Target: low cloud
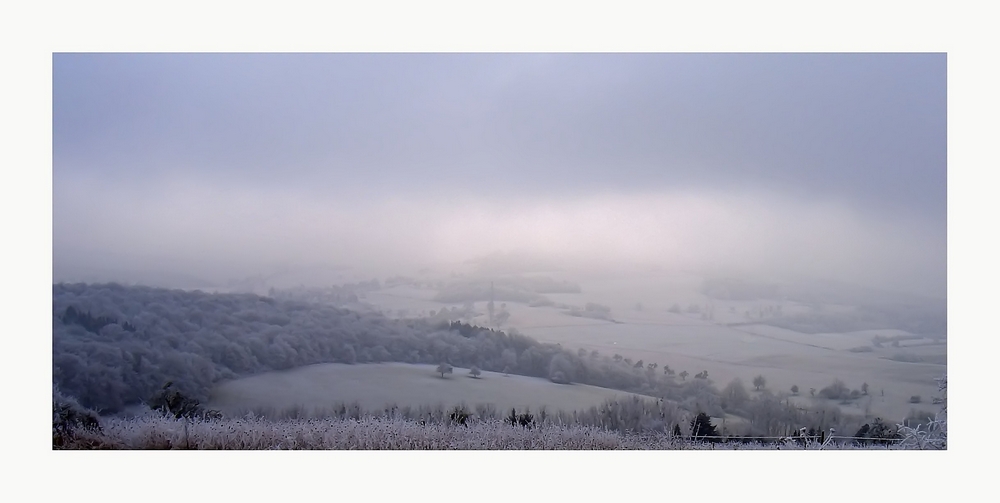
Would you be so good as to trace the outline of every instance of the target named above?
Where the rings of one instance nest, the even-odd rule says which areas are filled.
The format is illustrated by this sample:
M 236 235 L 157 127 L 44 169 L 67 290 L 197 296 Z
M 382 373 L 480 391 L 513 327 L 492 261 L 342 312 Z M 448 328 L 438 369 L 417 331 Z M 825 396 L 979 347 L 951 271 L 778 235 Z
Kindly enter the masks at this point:
M 945 281 L 945 231 L 918 220 L 862 213 L 835 201 L 804 201 L 778 194 L 694 191 L 594 194 L 555 198 L 505 196 L 493 198 L 474 195 L 438 197 L 432 195 L 327 197 L 301 192 L 212 186 L 179 181 L 148 190 L 121 184 L 98 184 L 66 175 L 54 186 L 54 254 L 57 275 L 72 276 L 73 268 L 154 267 L 182 271 L 218 280 L 256 273 L 278 264 L 289 266 L 338 265 L 391 274 L 426 266 L 447 266 L 496 253 L 512 253 L 546 257 L 569 267 L 610 270 L 639 266 L 773 276 L 804 276 L 842 280 L 943 296 Z

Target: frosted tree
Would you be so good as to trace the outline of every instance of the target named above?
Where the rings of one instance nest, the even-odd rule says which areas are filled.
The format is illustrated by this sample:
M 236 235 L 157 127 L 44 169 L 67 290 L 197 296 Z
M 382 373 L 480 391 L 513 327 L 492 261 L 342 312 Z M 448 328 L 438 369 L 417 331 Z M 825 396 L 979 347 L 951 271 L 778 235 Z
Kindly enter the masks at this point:
M 722 391 L 722 396 L 725 401 L 728 408 L 737 408 L 742 406 L 750 397 L 740 379 L 734 378 Z
M 446 373 L 449 374 L 453 373 L 453 367 L 449 364 L 445 363 L 441 363 L 436 367 L 436 372 L 441 374 L 442 379 Z

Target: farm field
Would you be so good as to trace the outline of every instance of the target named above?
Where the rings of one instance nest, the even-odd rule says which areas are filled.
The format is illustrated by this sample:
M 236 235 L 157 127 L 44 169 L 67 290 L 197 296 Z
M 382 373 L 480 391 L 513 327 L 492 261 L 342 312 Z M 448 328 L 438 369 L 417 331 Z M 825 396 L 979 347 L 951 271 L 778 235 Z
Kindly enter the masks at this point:
M 339 403 L 357 403 L 365 410 L 379 410 L 390 404 L 413 407 L 442 405 L 448 408 L 463 403 L 470 407 L 480 404 L 493 404 L 498 411 L 528 408 L 535 411 L 544 406 L 550 412 L 581 410 L 600 405 L 606 399 L 633 395 L 625 392 L 578 384 L 560 385 L 544 379 L 484 371 L 478 379 L 470 377 L 467 369 L 457 367 L 443 379 L 435 370 L 435 365 L 396 363 L 376 364 L 318 364 L 285 371 L 276 371 L 222 383 L 214 389 L 208 406 L 226 413 L 237 413 L 242 410 L 257 408 L 271 408 L 278 410 L 301 406 L 308 410 L 329 408 Z
M 543 342 L 557 343 L 570 350 L 582 349 L 610 356 L 617 354 L 635 361 L 668 365 L 678 373 L 685 369 L 692 374 L 705 370 L 719 389 L 736 377 L 749 386 L 755 376 L 764 375 L 767 388 L 777 394 L 791 395 L 790 387 L 797 384 L 800 394 L 788 398 L 803 405 L 838 405 L 846 413 L 883 417 L 898 422 L 913 410 L 936 410 L 930 399 L 938 395 L 934 379 L 946 373 L 946 345 L 943 340 L 922 339 L 895 328 L 837 333 L 808 334 L 766 324 L 766 319 L 748 318 L 745 313 L 756 312 L 764 306 L 779 307 L 787 315 L 816 309 L 825 312 L 849 312 L 851 308 L 841 305 L 808 306 L 790 301 L 713 301 L 698 292 L 696 277 L 679 275 L 650 276 L 637 281 L 605 277 L 581 283 L 582 293 L 545 294 L 556 306 L 534 307 L 515 302 L 504 302 L 510 316 L 501 329 L 513 329 Z M 433 302 L 434 289 L 406 286 L 369 293 L 365 301 L 383 310 L 407 309 L 413 317 L 424 311 L 457 305 Z M 851 389 L 860 389 L 864 382 L 869 385 L 869 395 L 845 404 L 810 396 L 810 387 L 819 391 L 837 378 Z M 612 321 L 568 315 L 559 305 L 582 307 L 590 301 L 611 307 Z M 699 314 L 667 311 L 673 304 L 711 306 L 715 315 L 713 320 L 704 320 Z M 485 301 L 474 302 L 478 316 L 464 319 L 468 322 L 489 326 Z M 872 346 L 874 337 L 901 339 L 894 346 L 884 341 L 879 348 Z M 921 396 L 921 403 L 910 403 L 913 396 Z

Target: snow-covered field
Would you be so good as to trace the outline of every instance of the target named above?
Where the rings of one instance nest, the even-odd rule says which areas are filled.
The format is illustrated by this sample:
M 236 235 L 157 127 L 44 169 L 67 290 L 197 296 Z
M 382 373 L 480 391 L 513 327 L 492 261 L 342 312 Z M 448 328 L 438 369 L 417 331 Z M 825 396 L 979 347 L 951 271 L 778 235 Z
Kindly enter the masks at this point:
M 708 371 L 710 379 L 720 388 L 736 377 L 749 386 L 755 376 L 763 375 L 771 392 L 790 394 L 790 388 L 797 384 L 800 394 L 789 398 L 802 404 L 838 404 L 818 397 L 818 391 L 840 378 L 850 389 L 859 389 L 867 382 L 870 394 L 840 407 L 847 413 L 880 416 L 893 421 L 901 420 L 912 410 L 936 410 L 930 399 L 938 394 L 933 379 L 945 374 L 946 344 L 928 339 L 899 340 L 894 346 L 889 340 L 874 348 L 873 339 L 878 336 L 888 339 L 911 335 L 893 328 L 842 333 L 807 334 L 766 324 L 767 314 L 757 315 L 762 311 L 780 309 L 785 316 L 816 309 L 826 313 L 847 312 L 852 308 L 841 305 L 808 306 L 790 301 L 712 301 L 697 291 L 699 278 L 689 275 L 648 275 L 637 278 L 606 277 L 580 282 L 582 293 L 545 294 L 556 306 L 533 307 L 515 302 L 505 302 L 510 317 L 501 328 L 514 329 L 543 342 L 558 343 L 569 349 L 597 350 L 603 355 L 619 354 L 635 361 L 668 365 L 678 373 Z M 399 286 L 367 294 L 365 301 L 392 313 L 404 308 L 411 316 L 452 305 L 433 302 L 433 289 Z M 581 308 L 590 302 L 608 306 L 615 321 L 569 316 L 561 305 Z M 479 315 L 466 321 L 489 326 L 485 301 L 474 303 Z M 686 311 L 691 305 L 712 309 L 714 319 L 706 320 L 699 314 Z M 922 403 L 912 404 L 910 398 L 919 395 Z M 681 307 L 681 313 L 668 311 L 675 304 Z M 816 388 L 817 397 L 810 396 L 810 388 Z
M 581 410 L 600 405 L 606 399 L 632 395 L 624 392 L 578 384 L 566 385 L 556 384 L 544 379 L 483 371 L 479 378 L 469 377 L 469 369 L 457 368 L 443 378 L 435 370 L 436 366 L 399 363 L 375 364 L 319 364 L 278 372 L 271 372 L 223 383 L 215 388 L 208 406 L 228 413 L 237 413 L 243 409 L 266 408 L 281 410 L 299 406 L 315 409 L 331 408 L 338 403 L 358 403 L 364 410 L 379 410 L 391 404 L 414 407 L 443 405 L 446 409 L 462 403 L 471 408 L 478 404 L 493 404 L 498 411 L 508 411 L 515 406 L 520 412 L 526 407 L 537 412 L 543 405 L 549 412 Z

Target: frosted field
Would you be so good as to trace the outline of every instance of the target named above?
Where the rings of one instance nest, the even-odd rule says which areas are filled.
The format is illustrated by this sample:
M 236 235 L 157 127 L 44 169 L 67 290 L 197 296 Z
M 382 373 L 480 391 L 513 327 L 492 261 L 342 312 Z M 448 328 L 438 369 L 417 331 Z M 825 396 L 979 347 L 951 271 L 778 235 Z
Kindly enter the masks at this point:
M 222 383 L 214 389 L 208 407 L 231 413 L 258 407 L 270 407 L 279 410 L 301 405 L 307 408 L 330 408 L 336 404 L 358 402 L 363 409 L 379 410 L 390 404 L 415 407 L 423 405 L 435 406 L 441 404 L 448 408 L 463 402 L 471 408 L 478 404 L 494 404 L 500 413 L 515 406 L 520 411 L 527 407 L 536 412 L 543 405 L 549 412 L 581 410 L 599 405 L 607 399 L 632 395 L 624 392 L 578 384 L 566 385 L 556 384 L 544 379 L 483 371 L 479 379 L 469 378 L 468 369 L 457 368 L 443 379 L 435 371 L 436 366 L 400 363 L 375 364 L 318 364 L 280 372 L 273 372 Z
M 668 365 L 677 372 L 686 370 L 692 374 L 705 370 L 709 370 L 709 377 L 720 388 L 734 378 L 740 378 L 749 388 L 754 375 L 765 375 L 768 388 L 775 392 L 788 392 L 793 383 L 799 387 L 801 400 L 809 400 L 809 388 L 821 389 L 839 378 L 851 389 L 860 389 L 863 382 L 868 382 L 872 414 L 900 421 L 913 407 L 934 410 L 929 398 L 938 394 L 933 379 L 945 373 L 942 365 L 898 362 L 882 359 L 870 353 L 856 353 L 766 338 L 719 326 L 644 326 L 607 324 L 603 326 L 527 329 L 523 332 L 544 341 L 560 343 L 570 349 L 580 347 L 606 354 L 620 354 L 631 359 Z M 849 413 L 863 413 L 865 398 L 842 408 Z M 911 395 L 921 395 L 925 403 L 916 405 L 908 403 Z M 832 401 L 816 398 L 815 403 L 837 404 Z
M 696 291 L 701 279 L 691 275 L 650 275 L 636 279 L 596 278 L 589 282 L 581 281 L 582 294 L 544 294 L 553 302 L 581 308 L 590 301 L 610 306 L 616 323 L 596 319 L 568 316 L 563 309 L 506 302 L 510 317 L 502 329 L 513 328 L 542 342 L 558 343 L 571 350 L 581 348 L 610 356 L 616 353 L 636 361 L 653 362 L 693 374 L 705 370 L 719 389 L 736 377 L 752 390 L 751 381 L 758 373 L 767 379 L 766 387 L 776 394 L 790 394 L 791 385 L 799 386 L 799 396 L 789 398 L 801 404 L 840 405 L 834 401 L 810 397 L 810 387 L 818 391 L 840 378 L 850 389 L 859 389 L 867 381 L 870 395 L 840 407 L 846 413 L 879 416 L 892 421 L 902 420 L 912 409 L 934 411 L 940 408 L 930 402 L 938 393 L 934 378 L 944 375 L 946 346 L 927 339 L 901 340 L 895 348 L 888 342 L 870 352 L 853 352 L 849 349 L 872 345 L 872 337 L 908 336 L 906 332 L 893 329 L 841 333 L 807 334 L 759 323 L 757 318 L 746 319 L 744 312 L 778 304 L 787 316 L 813 308 L 790 301 L 711 301 Z M 409 309 L 411 317 L 421 310 L 439 309 L 447 305 L 432 301 L 435 290 L 409 287 L 397 287 L 369 294 L 366 301 L 384 309 Z M 675 302 L 684 310 L 689 304 L 713 305 L 715 319 L 707 322 L 695 314 L 667 312 Z M 487 326 L 486 302 L 476 302 L 475 306 L 480 315 L 468 321 Z M 913 355 L 936 363 L 915 363 L 890 360 L 898 355 Z M 844 311 L 851 308 L 831 304 L 822 306 L 824 312 Z M 912 395 L 921 395 L 922 403 L 912 405 L 909 400 Z

